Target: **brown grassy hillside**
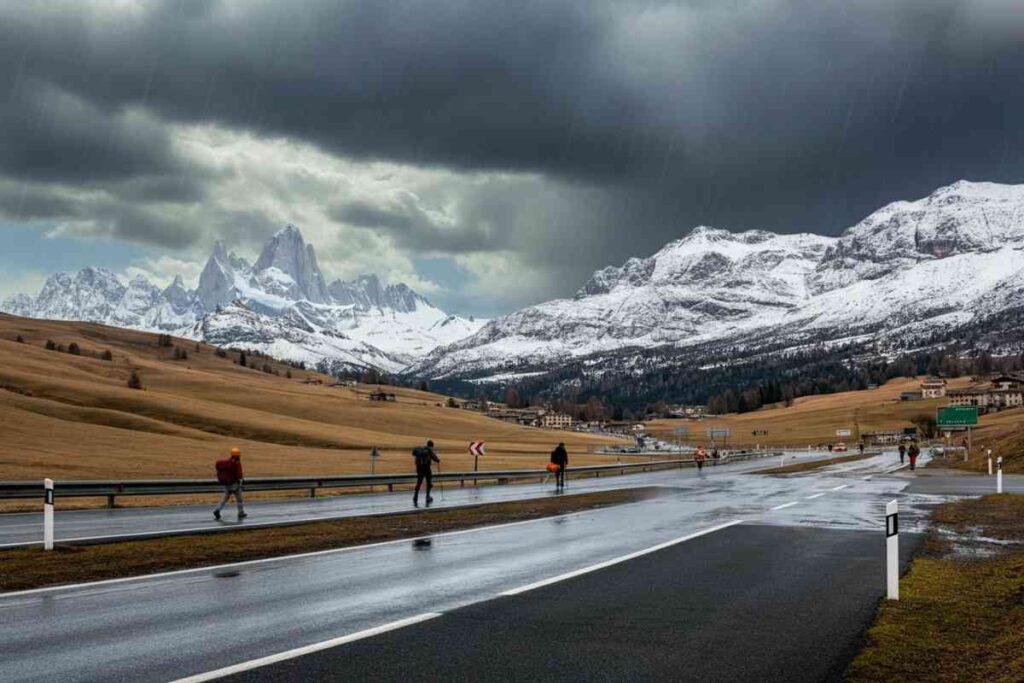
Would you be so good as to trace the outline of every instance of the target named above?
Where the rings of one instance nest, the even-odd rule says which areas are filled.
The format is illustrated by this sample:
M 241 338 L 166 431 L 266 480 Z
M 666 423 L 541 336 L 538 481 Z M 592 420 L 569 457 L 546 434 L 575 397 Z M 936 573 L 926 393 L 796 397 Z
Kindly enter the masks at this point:
M 949 404 L 947 399 L 904 402 L 899 401 L 900 392 L 918 389 L 921 379 L 897 378 L 874 390 L 856 391 L 798 398 L 791 407 L 773 406 L 747 413 L 718 416 L 697 422 L 685 420 L 660 420 L 649 423 L 649 431 L 667 439 L 674 439 L 673 429 L 680 426 L 690 428 L 690 443 L 708 442 L 707 433 L 708 428 L 725 427 L 732 429 L 730 444 L 746 445 L 755 444 L 800 446 L 845 441 L 852 446 L 859 426 L 861 432 L 909 427 L 914 416 L 925 414 L 935 417 L 937 408 Z M 1007 471 L 1024 471 L 1024 409 L 1015 409 L 981 417 L 979 429 L 975 432 L 973 457 L 966 463 L 952 460 L 944 463 L 960 468 L 980 471 L 988 468 L 984 450 L 992 446 L 993 453 L 1004 457 Z M 956 388 L 971 384 L 970 378 L 958 378 L 950 381 L 950 386 Z M 842 428 L 851 429 L 853 437 L 837 437 L 835 431 Z M 767 430 L 767 435 L 752 435 L 754 430 Z
M 920 380 L 901 378 L 895 379 L 876 389 L 797 398 L 792 406 L 774 406 L 747 413 L 718 416 L 698 422 L 679 420 L 658 420 L 650 426 L 661 435 L 669 436 L 676 426 L 688 426 L 692 437 L 707 441 L 707 429 L 714 427 L 729 427 L 732 431 L 732 441 L 743 444 L 791 445 L 795 446 L 842 441 L 854 442 L 858 429 L 862 432 L 886 429 L 900 429 L 911 425 L 910 418 L 923 414 L 934 416 L 937 408 L 948 403 L 946 399 L 900 402 L 899 393 L 919 388 Z M 950 387 L 965 386 L 970 383 L 969 378 L 951 380 Z M 853 436 L 844 438 L 836 436 L 836 429 L 851 429 Z M 767 435 L 753 436 L 754 430 L 767 430 Z
M 481 468 L 532 467 L 543 465 L 554 443 L 565 439 L 576 464 L 606 461 L 606 456 L 585 456 L 588 448 L 612 442 L 607 438 L 515 426 L 463 410 L 444 407 L 446 397 L 410 389 L 386 388 L 398 395 L 395 403 L 371 403 L 365 396 L 376 387 L 339 388 L 303 384 L 301 380 L 316 374 L 292 369 L 293 379 L 285 378 L 286 366 L 250 357 L 250 364 L 270 363 L 280 376 L 236 365 L 237 354 L 217 358 L 213 347 L 175 338 L 174 345 L 188 352 L 187 360 L 174 360 L 174 347 L 159 347 L 156 335 L 91 324 L 24 319 L 0 314 L 0 479 L 175 477 L 210 476 L 213 460 L 222 457 L 232 445 L 242 447 L 248 476 L 265 476 L 368 471 L 368 451 L 375 445 L 382 450 L 377 472 L 410 470 L 410 448 L 432 437 L 448 470 L 473 467 L 466 450 L 469 440 L 486 440 L 489 454 L 481 460 Z M 67 348 L 73 342 L 81 346 L 82 356 L 44 349 L 47 339 Z M 126 385 L 133 369 L 139 373 L 144 390 L 131 390 Z M 112 353 L 113 361 L 101 360 L 104 351 Z

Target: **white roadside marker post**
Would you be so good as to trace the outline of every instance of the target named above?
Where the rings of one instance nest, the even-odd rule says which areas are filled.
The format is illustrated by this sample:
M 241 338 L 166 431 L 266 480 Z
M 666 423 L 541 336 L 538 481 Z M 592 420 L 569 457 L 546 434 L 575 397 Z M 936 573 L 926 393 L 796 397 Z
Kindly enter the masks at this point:
M 52 550 L 54 546 L 54 484 L 52 479 L 46 478 L 44 481 L 44 550 Z
M 898 524 L 898 504 L 895 499 L 886 504 L 887 582 L 887 600 L 899 600 L 899 547 Z
M 997 494 L 1003 494 L 1003 470 L 1002 472 L 1003 459 L 1000 455 L 997 460 Z
M 992 453 L 991 448 L 987 449 L 988 467 L 988 473 L 990 476 L 993 474 L 993 470 Z

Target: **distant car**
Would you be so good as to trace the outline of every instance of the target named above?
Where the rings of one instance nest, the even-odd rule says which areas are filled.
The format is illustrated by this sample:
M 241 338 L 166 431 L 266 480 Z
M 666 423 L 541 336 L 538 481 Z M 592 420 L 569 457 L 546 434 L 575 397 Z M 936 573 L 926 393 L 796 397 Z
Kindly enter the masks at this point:
M 838 443 L 833 446 L 833 452 L 847 452 L 848 449 L 846 443 Z

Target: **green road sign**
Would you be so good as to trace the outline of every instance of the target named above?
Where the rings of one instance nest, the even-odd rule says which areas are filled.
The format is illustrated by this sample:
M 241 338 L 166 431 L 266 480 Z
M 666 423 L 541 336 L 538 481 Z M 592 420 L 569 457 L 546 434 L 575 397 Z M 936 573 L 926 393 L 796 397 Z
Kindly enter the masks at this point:
M 951 406 L 938 409 L 937 422 L 940 429 L 946 426 L 976 426 L 978 423 L 978 410 L 977 406 Z

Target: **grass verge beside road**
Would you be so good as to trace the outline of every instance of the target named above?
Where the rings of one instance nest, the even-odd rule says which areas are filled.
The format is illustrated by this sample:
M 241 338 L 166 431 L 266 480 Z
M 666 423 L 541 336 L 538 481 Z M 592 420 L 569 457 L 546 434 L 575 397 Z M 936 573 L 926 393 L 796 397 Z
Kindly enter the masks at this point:
M 872 681 L 955 681 L 1016 682 L 1024 680 L 1024 495 L 995 495 L 977 499 L 968 499 L 938 506 L 933 516 L 934 525 L 921 555 L 915 559 L 908 574 L 901 581 L 899 602 L 883 602 L 873 626 L 869 631 L 867 644 L 846 673 L 849 680 L 857 683 Z
M 200 567 L 385 541 L 412 538 L 459 529 L 540 518 L 650 499 L 661 493 L 657 487 L 559 496 L 544 499 L 488 504 L 471 507 L 426 510 L 395 515 L 350 518 L 342 520 L 227 532 L 207 535 L 183 536 L 89 546 L 60 546 L 49 552 L 34 548 L 0 551 L 0 591 L 21 590 L 61 584 L 127 577 L 172 570 Z
M 874 457 L 878 453 L 872 453 L 860 454 L 855 454 L 833 458 L 826 460 L 818 460 L 793 464 L 782 467 L 769 468 L 753 471 L 748 474 L 760 474 L 764 475 L 787 474 L 809 471 L 832 465 Z

